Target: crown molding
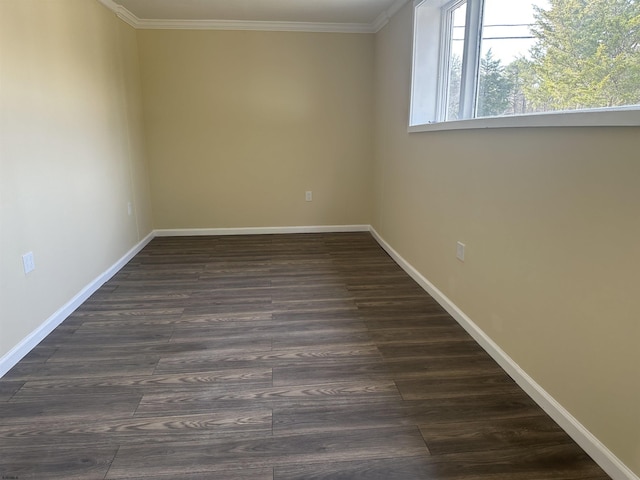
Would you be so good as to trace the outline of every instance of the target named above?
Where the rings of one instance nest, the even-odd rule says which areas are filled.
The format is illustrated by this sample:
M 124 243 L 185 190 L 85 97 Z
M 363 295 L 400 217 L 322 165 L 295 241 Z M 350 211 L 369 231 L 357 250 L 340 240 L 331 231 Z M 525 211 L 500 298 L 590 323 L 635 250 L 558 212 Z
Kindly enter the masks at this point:
M 333 33 L 374 33 L 371 24 L 349 23 L 329 23 L 295 22 L 242 21 L 228 20 L 149 20 L 143 19 L 136 22 L 135 28 L 140 29 L 167 29 L 190 30 L 238 30 L 261 31 L 300 32 Z
M 129 11 L 129 10 L 117 4 L 112 0 L 97 0 L 102 4 L 112 11 L 120 18 L 128 24 L 134 28 L 139 28 L 140 19 Z
M 389 20 L 408 0 L 398 0 L 388 9 L 383 12 L 371 23 L 326 23 L 304 22 L 279 22 L 257 21 L 215 20 L 181 20 L 177 19 L 165 20 L 157 20 L 141 19 L 122 6 L 111 0 L 97 0 L 111 10 L 120 18 L 135 29 L 167 29 L 190 30 L 242 30 L 265 31 L 298 32 L 333 33 L 357 33 L 361 34 L 376 33 L 387 24 Z
M 382 29 L 389 21 L 409 0 L 396 0 L 389 8 L 381 13 L 370 25 L 373 33 L 376 33 Z

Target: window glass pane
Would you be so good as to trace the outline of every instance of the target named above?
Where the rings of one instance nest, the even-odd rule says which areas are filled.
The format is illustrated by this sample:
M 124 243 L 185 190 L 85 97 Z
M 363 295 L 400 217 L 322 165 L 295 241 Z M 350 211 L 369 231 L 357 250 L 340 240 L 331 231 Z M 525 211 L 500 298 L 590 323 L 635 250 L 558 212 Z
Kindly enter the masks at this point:
M 576 2 L 540 0 L 485 0 L 481 43 L 476 116 L 481 117 L 640 104 L 640 29 L 638 25 L 640 2 L 633 0 L 595 0 Z
M 537 41 L 532 31 L 535 21 L 535 8 L 546 9 L 548 5 L 548 0 L 485 0 L 482 30 L 476 116 L 481 117 L 529 113 L 536 111 L 522 89 L 526 74 L 523 70 L 531 58 L 531 51 Z
M 449 51 L 447 81 L 445 120 L 457 120 L 458 116 L 460 104 L 462 64 L 466 24 L 466 2 L 456 6 L 449 11 L 451 28 L 449 42 Z
M 460 119 L 460 111 L 467 117 L 491 117 L 557 111 L 628 107 L 625 111 L 640 112 L 640 0 L 425 0 L 415 2 L 414 47 L 410 125 L 416 125 Z M 613 116 L 597 116 L 610 124 L 632 118 L 625 113 L 617 113 Z M 587 125 L 586 116 L 572 117 Z

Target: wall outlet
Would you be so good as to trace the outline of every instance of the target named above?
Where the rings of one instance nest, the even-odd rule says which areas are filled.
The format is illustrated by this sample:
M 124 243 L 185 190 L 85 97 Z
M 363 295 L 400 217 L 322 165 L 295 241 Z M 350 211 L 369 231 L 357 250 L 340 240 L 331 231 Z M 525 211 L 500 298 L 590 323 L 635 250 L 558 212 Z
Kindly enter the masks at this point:
M 305 199 L 307 202 L 311 202 L 313 198 L 312 191 L 306 191 L 305 195 Z
M 456 256 L 459 260 L 464 262 L 465 256 L 465 249 L 466 245 L 460 242 L 457 242 L 456 255 Z
M 127 209 L 129 217 L 130 216 L 133 214 L 133 209 L 132 202 L 128 202 L 127 205 Z
M 29 252 L 23 255 L 22 254 L 22 259 L 23 263 L 24 273 L 27 274 L 29 273 L 35 269 L 35 265 L 33 252 Z

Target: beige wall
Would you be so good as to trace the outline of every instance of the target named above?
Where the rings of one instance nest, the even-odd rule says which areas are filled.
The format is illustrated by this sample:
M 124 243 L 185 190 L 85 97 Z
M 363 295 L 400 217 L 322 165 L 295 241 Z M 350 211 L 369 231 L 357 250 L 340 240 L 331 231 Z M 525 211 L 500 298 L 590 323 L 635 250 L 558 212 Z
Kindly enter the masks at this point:
M 372 131 L 373 35 L 275 32 L 140 30 L 138 34 L 143 82 L 145 120 L 149 152 L 155 228 L 191 228 L 369 224 L 372 201 Z M 313 202 L 307 203 L 304 196 L 306 190 L 313 190 Z
M 522 367 L 636 473 L 640 474 L 639 296 L 637 290 L 640 261 L 640 193 L 639 128 L 514 129 L 407 134 L 411 44 L 408 5 L 377 36 L 264 32 L 134 31 L 97 3 L 83 0 L 1 0 L 0 13 L 0 358 L 152 229 L 147 177 L 151 179 L 156 228 L 270 226 L 373 223 L 379 234 L 461 308 Z M 25 277 L 20 256 L 29 250 L 35 253 L 36 271 Z M 136 41 L 140 51 L 147 148 L 143 128 Z M 467 243 L 466 262 L 455 260 L 455 241 Z M 314 190 L 314 202 L 304 202 L 304 190 Z M 145 149 L 151 153 L 150 175 L 145 164 Z M 135 215 L 127 216 L 127 201 L 134 203 Z
M 411 6 L 406 6 L 376 37 L 375 213 L 373 225 L 385 240 L 468 315 L 531 376 L 635 472 L 640 475 L 640 298 L 639 292 L 640 252 L 640 128 L 535 128 L 418 133 L 407 134 L 411 57 Z M 467 244 L 465 263 L 455 260 L 456 240 Z
M 143 138 L 136 33 L 98 2 L 82 0 L 1 0 L 0 8 L 0 359 L 95 278 L 113 264 L 152 229 Z M 26 277 L 23 272 L 21 255 L 33 250 L 36 269 Z M 133 202 L 135 214 L 128 217 L 127 204 Z

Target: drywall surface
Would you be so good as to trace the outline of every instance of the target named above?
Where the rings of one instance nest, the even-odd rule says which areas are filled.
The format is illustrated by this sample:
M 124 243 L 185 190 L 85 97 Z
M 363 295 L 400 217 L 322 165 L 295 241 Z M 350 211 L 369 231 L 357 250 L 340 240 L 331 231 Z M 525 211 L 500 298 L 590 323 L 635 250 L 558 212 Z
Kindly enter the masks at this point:
M 373 35 L 281 32 L 224 31 L 139 30 L 145 124 L 148 141 L 155 228 L 208 228 L 319 225 L 369 224 L 372 201 L 372 131 Z M 313 191 L 313 202 L 305 202 L 305 191 Z
M 89 283 L 114 263 L 151 231 L 151 214 L 143 130 L 136 33 L 97 1 L 75 0 L 2 0 L 0 7 L 0 358 L 14 348 Z M 27 275 L 23 271 L 22 254 L 33 251 L 36 269 Z
M 411 5 L 406 5 L 376 37 L 375 82 L 375 208 L 373 226 L 391 246 L 467 314 L 486 333 L 533 378 L 636 474 L 640 474 L 640 307 L 639 283 L 640 261 L 640 128 L 534 128 L 407 133 L 411 67 Z M 456 241 L 466 244 L 465 262 L 456 259 Z

